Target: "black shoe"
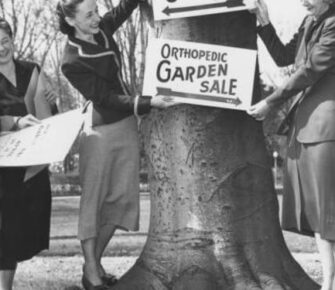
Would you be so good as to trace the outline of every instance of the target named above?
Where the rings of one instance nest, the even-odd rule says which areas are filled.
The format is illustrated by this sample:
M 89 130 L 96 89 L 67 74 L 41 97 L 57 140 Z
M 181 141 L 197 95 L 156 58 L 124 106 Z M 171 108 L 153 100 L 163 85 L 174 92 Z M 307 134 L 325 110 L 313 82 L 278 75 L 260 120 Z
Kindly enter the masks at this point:
M 118 280 L 115 275 L 110 274 L 106 274 L 101 277 L 101 278 L 103 282 L 103 284 L 109 287 L 113 286 L 114 285 L 118 282 Z
M 105 284 L 97 285 L 96 286 L 91 283 L 85 276 L 84 274 L 82 277 L 82 284 L 85 290 L 108 290 L 108 288 Z

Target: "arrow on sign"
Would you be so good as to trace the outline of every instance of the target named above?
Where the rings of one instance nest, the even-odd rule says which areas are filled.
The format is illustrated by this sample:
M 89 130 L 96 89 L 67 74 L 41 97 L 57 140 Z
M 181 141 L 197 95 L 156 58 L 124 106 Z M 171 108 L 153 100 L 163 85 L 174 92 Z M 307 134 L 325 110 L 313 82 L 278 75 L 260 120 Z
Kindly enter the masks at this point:
M 228 0 L 225 2 L 219 3 L 215 3 L 203 5 L 192 6 L 175 8 L 171 8 L 168 6 L 161 12 L 165 13 L 168 17 L 171 14 L 175 13 L 188 12 L 199 10 L 211 9 L 216 8 L 224 8 L 222 7 L 232 8 L 236 7 L 245 6 L 245 5 L 242 0 Z
M 156 95 L 173 96 L 182 98 L 195 99 L 208 101 L 212 101 L 224 103 L 231 104 L 238 106 L 242 103 L 240 99 L 238 97 L 236 98 L 219 97 L 206 95 L 194 94 L 186 93 L 175 91 L 169 88 L 157 87 L 157 91 Z

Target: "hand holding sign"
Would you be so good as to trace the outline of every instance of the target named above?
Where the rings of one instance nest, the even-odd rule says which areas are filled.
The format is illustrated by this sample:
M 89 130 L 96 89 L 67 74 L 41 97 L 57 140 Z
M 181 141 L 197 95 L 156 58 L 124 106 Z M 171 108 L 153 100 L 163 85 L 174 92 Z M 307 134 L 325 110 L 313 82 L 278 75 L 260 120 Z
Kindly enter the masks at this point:
M 257 120 L 260 121 L 264 120 L 270 111 L 271 109 L 266 100 L 262 100 L 249 108 L 246 112 Z
M 35 125 L 40 124 L 41 121 L 37 119 L 37 118 L 30 114 L 27 115 L 23 117 L 20 117 L 17 119 L 16 124 L 18 129 L 23 129 L 27 127 Z
M 151 106 L 159 108 L 166 108 L 177 104 L 179 103 L 175 102 L 173 98 L 169 96 L 159 95 L 155 95 L 157 96 L 153 96 L 151 100 Z
M 22 130 L 12 132 L 0 137 L 0 167 L 23 166 L 32 166 L 44 164 L 48 164 L 53 162 L 62 161 L 65 157 L 79 132 L 84 120 L 84 116 L 79 108 L 78 109 L 54 116 L 46 119 L 37 125 L 28 127 Z M 33 171 L 28 174 L 30 178 L 32 173 L 36 173 L 36 169 L 32 168 Z
M 264 1 L 265 0 L 244 0 L 250 12 L 255 14 L 260 25 L 263 26 L 264 26 L 270 23 L 267 5 L 266 4 Z

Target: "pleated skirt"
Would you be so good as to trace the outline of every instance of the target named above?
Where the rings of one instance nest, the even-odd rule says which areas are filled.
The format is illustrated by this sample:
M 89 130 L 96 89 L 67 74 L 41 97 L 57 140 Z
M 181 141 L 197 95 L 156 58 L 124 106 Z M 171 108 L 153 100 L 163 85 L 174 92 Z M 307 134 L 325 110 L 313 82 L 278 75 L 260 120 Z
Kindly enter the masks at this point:
M 288 230 L 312 236 L 318 232 L 322 238 L 328 240 L 335 241 L 335 142 L 332 141 L 309 144 L 300 143 L 296 140 L 295 136 L 291 136 L 288 148 L 284 179 L 284 189 L 282 219 L 282 229 Z
M 138 131 L 136 118 L 132 116 L 115 123 L 85 128 L 80 137 L 79 161 L 80 179 L 82 190 L 80 205 L 78 231 L 78 239 L 83 240 L 96 237 L 102 227 L 108 226 L 112 228 L 115 226 L 120 229 L 135 231 L 139 229 L 139 150 Z

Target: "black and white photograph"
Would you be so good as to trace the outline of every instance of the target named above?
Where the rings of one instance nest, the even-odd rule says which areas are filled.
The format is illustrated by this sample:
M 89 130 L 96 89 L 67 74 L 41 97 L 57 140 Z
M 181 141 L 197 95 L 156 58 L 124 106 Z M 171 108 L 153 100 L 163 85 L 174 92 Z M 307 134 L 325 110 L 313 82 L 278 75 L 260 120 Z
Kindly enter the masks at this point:
M 335 290 L 335 0 L 0 0 L 0 290 Z

